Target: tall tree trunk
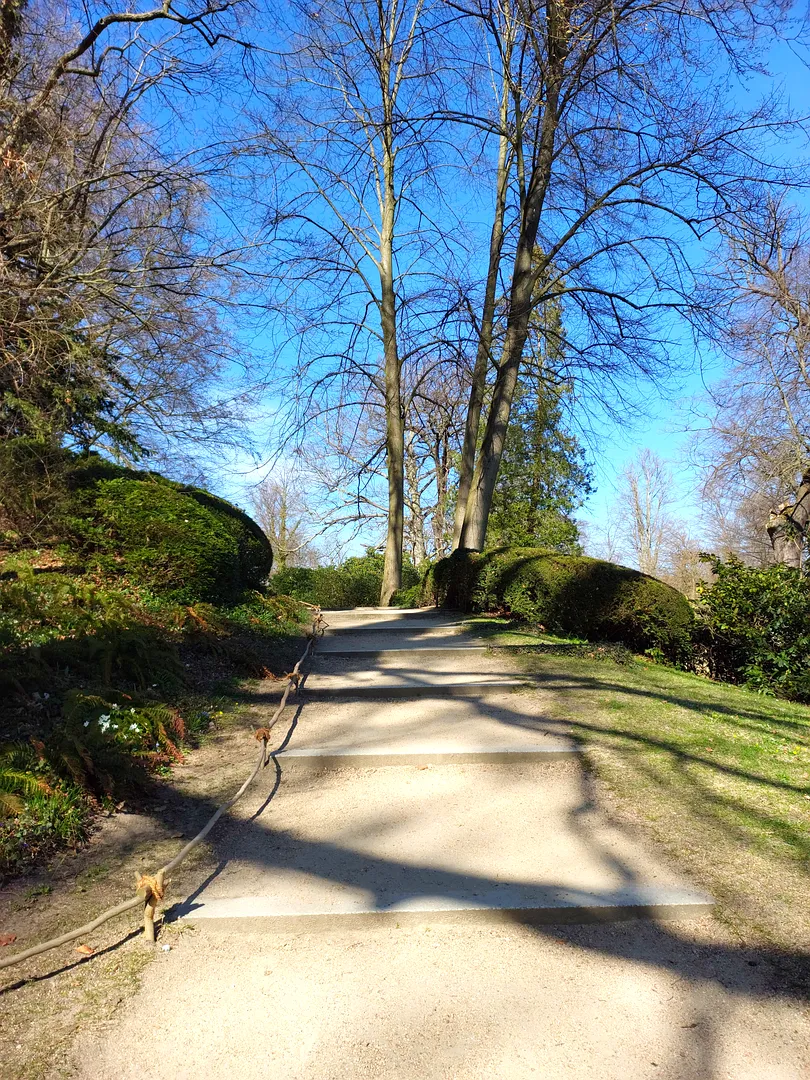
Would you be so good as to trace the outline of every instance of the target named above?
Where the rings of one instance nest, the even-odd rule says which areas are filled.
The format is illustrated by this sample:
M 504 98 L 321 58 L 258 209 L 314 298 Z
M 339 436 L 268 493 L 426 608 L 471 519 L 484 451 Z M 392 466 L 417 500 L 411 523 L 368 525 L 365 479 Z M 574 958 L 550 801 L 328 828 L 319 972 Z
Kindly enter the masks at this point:
M 500 115 L 502 134 L 500 138 L 496 182 L 496 197 L 489 252 L 489 261 L 481 323 L 466 416 L 464 437 L 459 466 L 459 480 L 454 522 L 453 550 L 458 548 L 462 535 L 469 496 L 473 480 L 476 449 L 485 391 L 488 366 L 491 357 L 498 274 L 503 243 L 504 221 L 510 169 L 508 161 L 508 139 L 506 133 L 508 117 L 508 84 L 504 77 Z
M 438 559 L 444 557 L 446 550 L 446 525 L 448 492 L 447 488 L 448 480 L 448 461 L 449 455 L 447 426 L 436 438 L 434 449 L 434 460 L 436 492 L 436 505 L 433 517 L 433 527 L 435 554 Z
M 380 597 L 380 606 L 390 606 L 394 593 L 401 588 L 404 523 L 404 422 L 401 393 L 401 363 L 398 351 L 393 255 L 396 200 L 394 176 L 393 126 L 389 116 L 384 133 L 384 189 L 382 195 L 381 233 L 380 244 L 380 274 L 381 292 L 380 309 L 384 356 L 384 372 L 386 427 L 386 449 L 388 488 L 388 516 L 383 575 Z
M 277 557 L 278 569 L 282 570 L 286 568 L 288 557 L 287 516 L 287 500 L 286 491 L 282 491 L 280 501 L 278 536 L 278 559 Z
M 534 302 L 534 286 L 537 272 L 547 268 L 535 265 L 535 250 L 538 228 L 553 165 L 555 140 L 559 119 L 559 97 L 568 45 L 569 16 L 561 0 L 546 0 L 547 52 L 546 84 L 539 144 L 522 205 L 519 238 L 513 267 L 506 335 L 481 449 L 467 505 L 459 547 L 481 551 L 484 547 L 488 520 L 505 441 L 513 399 Z
M 767 529 L 776 561 L 798 569 L 802 568 L 804 549 L 807 539 L 810 520 L 810 468 L 804 472 L 794 503 L 784 504 L 772 511 L 767 525 Z

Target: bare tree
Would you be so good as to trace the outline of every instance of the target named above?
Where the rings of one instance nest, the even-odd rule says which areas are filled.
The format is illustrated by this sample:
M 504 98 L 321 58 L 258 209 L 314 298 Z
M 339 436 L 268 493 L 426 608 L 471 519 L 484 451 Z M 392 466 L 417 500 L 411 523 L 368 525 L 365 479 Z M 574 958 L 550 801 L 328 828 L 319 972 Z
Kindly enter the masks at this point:
M 387 513 L 384 574 L 380 602 L 386 606 L 400 585 L 405 511 L 405 411 L 402 390 L 402 367 L 421 347 L 423 321 L 434 321 L 424 282 L 441 251 L 441 244 L 431 247 L 425 236 L 430 224 L 420 207 L 420 188 L 433 183 L 428 155 L 435 126 L 426 88 L 437 85 L 432 57 L 433 6 L 422 0 L 331 0 L 315 5 L 302 1 L 290 4 L 291 25 L 283 31 L 289 45 L 275 61 L 265 88 L 266 105 L 240 153 L 269 153 L 273 172 L 267 222 L 275 285 L 274 310 L 282 315 L 303 346 L 297 376 L 300 389 L 292 418 L 295 431 L 306 430 L 336 408 L 357 416 L 382 402 L 384 410 Z
M 784 128 L 776 98 L 742 110 L 727 91 L 729 72 L 735 77 L 755 67 L 761 30 L 785 15 L 741 2 L 711 1 L 697 9 L 674 7 L 665 0 L 571 5 L 561 0 L 480 0 L 461 7 L 490 45 L 480 53 L 494 59 L 495 83 L 508 86 L 511 176 L 504 251 L 508 299 L 503 343 L 460 541 L 462 547 L 481 550 L 533 307 L 561 300 L 571 332 L 570 366 L 601 388 L 602 402 L 618 413 L 623 406 L 622 385 L 668 372 L 670 364 L 663 312 L 690 315 L 699 304 L 694 255 L 696 243 L 736 211 L 756 212 L 758 184 L 785 182 L 786 170 L 763 160 L 764 136 Z M 460 121 L 486 127 L 487 115 L 460 117 Z M 500 139 L 503 129 L 500 118 L 491 118 L 492 137 Z M 492 173 L 496 189 L 501 181 L 500 155 Z
M 619 496 L 624 515 L 625 538 L 633 553 L 638 567 L 642 572 L 654 576 L 659 576 L 662 569 L 668 535 L 672 526 L 667 512 L 672 502 L 673 477 L 663 460 L 646 447 L 627 465 L 622 475 Z
M 712 574 L 708 565 L 702 560 L 703 548 L 683 527 L 671 522 L 663 544 L 664 552 L 664 561 L 658 575 L 663 580 L 686 595 L 691 600 L 696 600 L 698 596 L 698 586 L 702 583 L 712 580 Z
M 622 524 L 614 513 L 608 511 L 602 521 L 596 523 L 588 522 L 577 522 L 582 540 L 583 547 L 586 555 L 610 562 L 619 563 L 623 557 L 623 546 L 621 536 Z
M 306 477 L 298 470 L 285 469 L 276 471 L 264 479 L 252 492 L 252 501 L 257 521 L 269 539 L 274 552 L 274 569 L 281 570 L 289 566 L 317 566 L 319 561 L 319 553 L 313 541 L 323 532 L 309 503 Z
M 219 317 L 229 301 L 233 266 L 207 234 L 205 156 L 167 145 L 169 132 L 147 122 L 144 106 L 151 95 L 179 92 L 179 82 L 200 88 L 217 72 L 216 54 L 202 56 L 199 46 L 214 46 L 232 25 L 224 17 L 242 0 L 202 1 L 179 10 L 170 0 L 141 11 L 75 4 L 65 10 L 42 1 L 28 5 L 5 5 L 0 25 L 0 118 L 3 127 L 0 181 L 0 428 L 4 437 L 51 438 L 85 450 L 98 445 L 126 456 L 176 445 L 177 440 L 230 439 L 238 418 L 232 387 L 221 394 L 221 369 L 236 356 Z
M 727 260 L 716 286 L 731 313 L 730 324 L 721 328 L 721 340 L 734 364 L 730 373 L 712 393 L 713 410 L 710 425 L 697 443 L 706 475 L 706 488 L 715 505 L 724 504 L 735 515 L 738 527 L 745 519 L 751 534 L 745 546 L 760 546 L 767 532 L 775 561 L 801 568 L 806 549 L 810 519 L 810 248 L 804 219 L 777 201 L 768 202 L 766 221 L 759 227 L 743 224 L 727 234 Z

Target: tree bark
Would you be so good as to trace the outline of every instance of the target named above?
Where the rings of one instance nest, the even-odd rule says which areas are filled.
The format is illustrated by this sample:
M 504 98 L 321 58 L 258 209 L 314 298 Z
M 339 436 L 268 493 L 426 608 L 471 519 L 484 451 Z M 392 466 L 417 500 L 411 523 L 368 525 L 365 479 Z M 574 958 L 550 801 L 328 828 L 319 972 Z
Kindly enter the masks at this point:
M 282 490 L 280 501 L 279 516 L 278 541 L 278 559 L 277 557 L 278 569 L 284 570 L 286 567 L 288 556 L 287 517 L 287 500 L 286 491 Z
M 462 536 L 469 497 L 474 475 L 475 455 L 485 391 L 488 365 L 491 356 L 497 284 L 503 241 L 505 211 L 509 179 L 507 126 L 508 92 L 507 80 L 504 78 L 500 115 L 502 133 L 500 137 L 496 184 L 496 200 L 490 241 L 488 269 L 481 322 L 465 423 L 465 430 L 459 466 L 459 480 L 454 522 L 453 550 L 457 549 Z
M 383 341 L 386 426 L 386 448 L 388 491 L 388 516 L 383 575 L 380 597 L 380 606 L 390 606 L 394 593 L 401 588 L 404 523 L 404 421 L 401 392 L 401 363 L 398 350 L 393 254 L 396 202 L 394 179 L 394 147 L 393 143 L 392 100 L 390 93 L 385 96 L 386 120 L 383 135 L 383 181 L 379 267 L 381 291 L 380 305 L 381 327 Z M 391 74 L 387 68 L 383 76 L 386 85 Z
M 447 508 L 448 488 L 449 433 L 446 425 L 441 432 L 435 436 L 434 457 L 436 492 L 436 505 L 433 517 L 433 528 L 435 552 L 436 558 L 444 558 L 446 551 L 446 536 L 445 532 Z
M 767 529 L 776 562 L 801 570 L 810 521 L 810 468 L 804 472 L 795 500 L 792 504 L 783 504 L 772 511 L 767 525 Z
M 422 510 L 419 484 L 418 465 L 414 451 L 415 433 L 411 432 L 406 444 L 405 455 L 405 473 L 408 495 L 408 504 L 410 515 L 408 531 L 411 555 L 414 565 L 419 566 L 426 558 L 424 515 Z
M 467 506 L 459 547 L 479 551 L 484 549 L 487 525 L 505 441 L 511 408 L 534 302 L 534 284 L 536 279 L 535 250 L 538 228 L 553 165 L 555 140 L 559 118 L 559 97 L 567 51 L 568 17 L 560 0 L 546 0 L 547 43 L 546 90 L 537 152 L 522 205 L 519 238 L 513 267 L 505 342 L 478 462 Z

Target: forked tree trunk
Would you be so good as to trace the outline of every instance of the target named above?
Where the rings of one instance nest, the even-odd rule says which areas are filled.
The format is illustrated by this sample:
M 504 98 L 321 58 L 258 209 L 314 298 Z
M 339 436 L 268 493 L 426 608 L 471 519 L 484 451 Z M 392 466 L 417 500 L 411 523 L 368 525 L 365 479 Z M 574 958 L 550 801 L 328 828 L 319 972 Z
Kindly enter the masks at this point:
M 489 250 L 489 261 L 481 323 L 466 416 L 464 437 L 460 459 L 458 491 L 454 522 L 453 550 L 458 548 L 463 531 L 469 496 L 474 476 L 475 457 L 489 361 L 491 357 L 497 285 L 503 241 L 505 210 L 509 178 L 507 127 L 508 88 L 505 79 L 500 112 L 501 127 L 505 134 L 500 136 L 496 184 L 496 198 Z
M 768 533 L 776 561 L 800 570 L 802 568 L 804 551 L 807 540 L 810 521 L 810 469 L 804 472 L 794 503 L 783 504 L 771 512 L 767 526 Z
M 503 352 L 494 388 L 484 436 L 469 498 L 459 547 L 479 551 L 484 548 L 488 520 L 505 442 L 513 399 L 528 331 L 533 302 L 534 282 L 534 251 L 547 178 L 537 177 L 537 186 L 530 186 L 524 207 L 521 234 L 515 258 L 510 295 L 510 306 Z M 552 134 L 548 154 L 549 169 L 551 162 Z
M 458 547 L 474 550 L 483 550 L 490 511 L 506 437 L 510 414 L 534 302 L 534 286 L 537 273 L 546 270 L 545 266 L 536 267 L 534 258 L 538 228 L 553 165 L 556 134 L 559 121 L 559 100 L 568 48 L 570 24 L 568 8 L 559 0 L 546 0 L 547 59 L 545 96 L 539 141 L 521 208 L 520 230 L 511 281 L 506 335 L 483 440 L 466 509 L 464 524 Z

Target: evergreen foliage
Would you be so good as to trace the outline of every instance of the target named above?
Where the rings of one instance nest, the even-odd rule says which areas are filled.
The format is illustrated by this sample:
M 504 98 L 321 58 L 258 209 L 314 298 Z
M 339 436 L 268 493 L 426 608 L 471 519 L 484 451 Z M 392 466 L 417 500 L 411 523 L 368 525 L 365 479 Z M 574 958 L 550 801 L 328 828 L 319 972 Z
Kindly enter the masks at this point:
M 534 548 L 504 548 L 482 553 L 459 551 L 434 565 L 426 581 L 426 588 L 436 603 L 467 611 L 506 611 L 519 618 L 556 630 L 595 640 L 620 641 L 636 651 L 683 664 L 691 658 L 694 617 L 689 603 L 678 590 L 632 569 L 595 559 Z
M 581 554 L 577 527 L 572 515 L 591 491 L 590 477 L 583 450 L 575 438 L 564 430 L 562 398 L 569 391 L 563 386 L 548 385 L 536 380 L 534 385 L 524 383 L 516 393 L 488 526 L 488 543 L 494 546 L 541 546 L 572 554 Z
M 487 543 L 488 548 L 511 546 L 548 548 L 571 554 L 581 554 L 577 525 L 572 516 L 592 490 L 590 472 L 583 448 L 565 426 L 565 406 L 572 399 L 573 387 L 560 375 L 565 363 L 566 337 L 560 300 L 549 300 L 535 309 L 530 318 L 525 360 L 515 393 L 488 524 Z

